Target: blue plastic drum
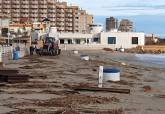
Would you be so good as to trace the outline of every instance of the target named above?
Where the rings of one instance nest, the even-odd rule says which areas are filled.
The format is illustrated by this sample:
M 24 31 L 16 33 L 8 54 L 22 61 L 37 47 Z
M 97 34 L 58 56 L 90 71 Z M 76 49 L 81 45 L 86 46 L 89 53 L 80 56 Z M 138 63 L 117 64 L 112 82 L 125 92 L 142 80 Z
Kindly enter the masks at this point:
M 18 60 L 20 57 L 20 51 L 14 51 L 13 54 L 13 60 Z
M 119 69 L 113 68 L 104 68 L 103 71 L 105 73 L 119 73 L 121 71 Z
M 120 70 L 115 68 L 104 68 L 103 71 L 103 77 L 104 81 L 120 81 Z

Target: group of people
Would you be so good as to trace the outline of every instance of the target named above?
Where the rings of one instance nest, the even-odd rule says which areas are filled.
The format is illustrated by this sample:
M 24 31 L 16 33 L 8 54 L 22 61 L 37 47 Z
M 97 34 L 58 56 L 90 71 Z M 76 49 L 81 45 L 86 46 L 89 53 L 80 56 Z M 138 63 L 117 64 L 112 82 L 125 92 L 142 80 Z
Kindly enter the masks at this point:
M 37 52 L 40 48 L 38 45 L 38 40 L 36 39 L 33 43 L 32 41 L 32 45 L 30 47 L 30 55 L 33 55 L 35 51 L 36 54 Z

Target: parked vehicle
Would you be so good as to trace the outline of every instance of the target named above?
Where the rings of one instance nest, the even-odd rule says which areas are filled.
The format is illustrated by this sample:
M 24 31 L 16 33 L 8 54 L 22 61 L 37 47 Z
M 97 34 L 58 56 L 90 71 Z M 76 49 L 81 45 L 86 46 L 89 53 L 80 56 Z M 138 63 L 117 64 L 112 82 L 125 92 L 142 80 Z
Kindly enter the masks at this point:
M 60 55 L 61 51 L 61 49 L 59 49 L 58 40 L 57 41 L 55 37 L 46 37 L 44 41 L 43 42 L 43 47 L 36 51 L 39 51 L 37 53 L 40 55 L 50 55 L 51 56 Z

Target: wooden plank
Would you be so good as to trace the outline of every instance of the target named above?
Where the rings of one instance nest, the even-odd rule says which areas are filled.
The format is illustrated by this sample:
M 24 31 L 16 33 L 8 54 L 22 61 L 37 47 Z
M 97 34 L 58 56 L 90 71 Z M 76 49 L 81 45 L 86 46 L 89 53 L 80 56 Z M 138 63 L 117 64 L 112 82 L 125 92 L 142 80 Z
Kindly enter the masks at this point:
M 12 70 L 0 69 L 0 74 L 15 74 L 13 73 L 17 74 L 18 72 L 18 70 Z
M 17 83 L 28 82 L 29 76 L 28 75 L 14 74 L 0 74 L 0 81 L 3 82 L 13 83 Z
M 130 94 L 130 89 L 125 89 L 111 88 L 104 88 L 90 87 L 73 87 L 72 89 L 76 91 L 101 91 L 108 92 L 119 93 L 126 94 Z

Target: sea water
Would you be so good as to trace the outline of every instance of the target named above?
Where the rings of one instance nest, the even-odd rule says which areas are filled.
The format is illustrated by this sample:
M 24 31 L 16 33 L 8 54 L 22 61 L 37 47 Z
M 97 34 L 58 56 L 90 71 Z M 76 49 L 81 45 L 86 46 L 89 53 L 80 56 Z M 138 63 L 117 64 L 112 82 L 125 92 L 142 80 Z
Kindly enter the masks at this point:
M 147 64 L 151 64 L 152 66 L 155 65 L 155 66 L 164 67 L 165 69 L 165 54 L 136 54 L 135 57 L 136 55 L 137 59 L 141 61 L 146 63 Z

